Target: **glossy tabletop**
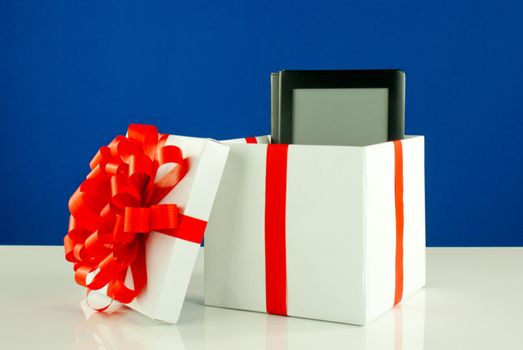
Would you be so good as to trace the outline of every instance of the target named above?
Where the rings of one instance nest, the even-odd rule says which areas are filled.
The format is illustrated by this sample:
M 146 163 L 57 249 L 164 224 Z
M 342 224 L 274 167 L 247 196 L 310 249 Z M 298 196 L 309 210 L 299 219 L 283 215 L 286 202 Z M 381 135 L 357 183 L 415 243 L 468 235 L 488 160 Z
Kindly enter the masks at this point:
M 429 248 L 427 254 L 427 287 L 417 293 L 375 321 L 363 327 L 203 306 L 203 250 L 199 257 L 179 323 L 173 326 L 150 320 L 124 306 L 110 314 L 93 312 L 84 302 L 85 291 L 74 283 L 71 265 L 64 261 L 62 247 L 0 246 L 0 349 L 228 349 L 378 349 L 382 350 L 441 349 L 523 349 L 523 248 Z

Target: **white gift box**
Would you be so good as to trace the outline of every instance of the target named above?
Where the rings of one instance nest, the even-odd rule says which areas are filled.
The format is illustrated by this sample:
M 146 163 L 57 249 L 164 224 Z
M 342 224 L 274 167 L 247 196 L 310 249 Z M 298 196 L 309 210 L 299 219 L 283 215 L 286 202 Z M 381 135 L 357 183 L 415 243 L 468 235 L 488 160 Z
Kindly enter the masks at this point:
M 147 284 L 144 290 L 130 303 L 125 305 L 151 318 L 169 323 L 176 323 L 179 317 L 200 247 L 200 242 L 190 241 L 152 231 L 145 244 Z M 170 135 L 165 144 L 178 146 L 182 150 L 184 158 L 188 159 L 188 171 L 180 182 L 161 200 L 158 204 L 176 204 L 181 214 L 207 222 L 211 212 L 212 207 L 229 151 L 229 147 L 208 139 Z M 161 178 L 169 169 L 160 168 L 156 178 Z M 126 285 L 133 286 L 131 273 L 127 273 Z
M 205 245 L 205 305 L 247 310 L 361 325 L 368 323 L 420 288 L 425 285 L 425 209 L 424 186 L 424 137 L 412 136 L 403 140 L 361 147 L 291 145 L 282 153 L 282 145 L 229 144 L 230 152 L 206 232 Z

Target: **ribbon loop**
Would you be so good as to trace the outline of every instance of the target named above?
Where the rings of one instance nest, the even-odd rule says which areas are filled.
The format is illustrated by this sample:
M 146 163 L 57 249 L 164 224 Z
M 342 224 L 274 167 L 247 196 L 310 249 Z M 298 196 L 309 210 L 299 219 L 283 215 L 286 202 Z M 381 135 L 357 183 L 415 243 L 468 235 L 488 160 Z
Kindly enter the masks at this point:
M 125 207 L 124 218 L 124 226 L 123 231 L 128 232 L 145 233 L 150 231 L 150 208 L 145 208 Z
M 178 207 L 174 204 L 164 204 L 162 205 L 154 205 L 150 207 L 125 207 L 124 218 L 124 232 L 146 233 L 153 231 L 171 230 L 177 228 L 178 222 Z
M 161 205 L 153 205 L 151 208 L 151 229 L 156 231 L 172 230 L 178 228 L 178 207 L 174 204 L 163 204 Z

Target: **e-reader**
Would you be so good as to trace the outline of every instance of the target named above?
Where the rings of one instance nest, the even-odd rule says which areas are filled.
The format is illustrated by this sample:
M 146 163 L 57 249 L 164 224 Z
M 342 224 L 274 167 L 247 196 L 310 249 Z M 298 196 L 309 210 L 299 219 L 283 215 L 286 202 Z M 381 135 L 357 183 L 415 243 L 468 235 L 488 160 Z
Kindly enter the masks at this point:
M 338 70 L 336 71 L 282 71 L 271 75 L 271 133 L 272 143 L 363 146 L 404 138 L 405 84 L 405 73 L 400 70 Z

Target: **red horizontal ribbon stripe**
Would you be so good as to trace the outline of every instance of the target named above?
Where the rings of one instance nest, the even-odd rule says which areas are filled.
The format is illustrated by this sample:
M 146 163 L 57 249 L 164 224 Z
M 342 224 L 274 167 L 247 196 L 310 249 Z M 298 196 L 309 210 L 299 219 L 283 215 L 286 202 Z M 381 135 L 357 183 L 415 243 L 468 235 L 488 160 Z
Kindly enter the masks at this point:
M 288 145 L 282 144 L 271 144 L 267 145 L 266 164 L 265 218 L 265 258 L 266 280 L 266 309 L 269 314 L 287 315 L 287 293 L 286 270 L 286 196 L 287 170 L 287 163 Z
M 245 137 L 246 143 L 251 144 L 256 144 L 258 143 L 256 137 L 246 137 L 246 139 Z
M 90 163 L 91 172 L 69 200 L 70 220 L 68 233 L 64 238 L 65 258 L 74 264 L 76 282 L 90 290 L 96 290 L 107 286 L 108 296 L 123 303 L 129 303 L 140 293 L 147 283 L 145 257 L 145 242 L 151 232 L 157 232 L 200 244 L 207 222 L 180 214 L 176 204 L 158 204 L 181 180 L 187 172 L 188 164 L 178 146 L 166 145 L 168 135 L 161 135 L 154 126 L 134 124 L 129 126 L 127 136 L 118 136 L 107 146 L 102 146 Z M 155 181 L 157 170 L 168 163 L 175 166 L 159 180 Z M 129 269 L 133 279 L 133 288 L 127 287 L 124 282 Z M 88 282 L 88 277 L 91 272 L 94 276 Z
M 173 232 L 172 236 L 181 239 L 195 243 L 200 244 L 202 242 L 207 223 L 206 221 L 202 220 L 192 217 L 179 214 L 179 223 L 177 229 Z M 170 236 L 172 234 L 166 233 Z
M 403 155 L 402 142 L 399 140 L 393 142 L 394 146 L 395 172 L 394 184 L 395 192 L 395 204 L 396 226 L 396 243 L 395 266 L 395 288 L 394 305 L 397 305 L 401 301 L 403 292 L 403 246 L 404 224 L 404 214 L 403 191 Z

